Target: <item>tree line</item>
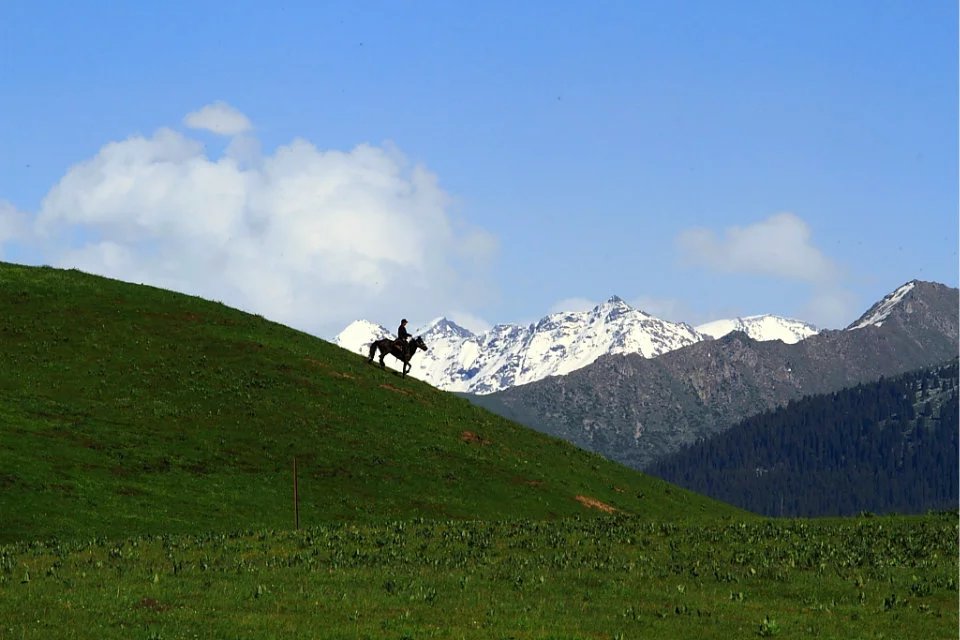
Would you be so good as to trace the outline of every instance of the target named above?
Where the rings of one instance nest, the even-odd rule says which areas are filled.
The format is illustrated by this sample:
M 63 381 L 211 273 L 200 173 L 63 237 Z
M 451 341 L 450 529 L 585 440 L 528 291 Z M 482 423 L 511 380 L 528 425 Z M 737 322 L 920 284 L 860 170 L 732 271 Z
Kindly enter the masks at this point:
M 803 397 L 784 406 L 746 419 L 725 432 L 699 441 L 654 463 L 646 471 L 678 485 L 763 515 L 801 517 L 854 515 L 860 513 L 921 513 L 930 510 L 957 509 L 960 498 L 958 487 L 958 367 L 955 361 L 827 394 Z

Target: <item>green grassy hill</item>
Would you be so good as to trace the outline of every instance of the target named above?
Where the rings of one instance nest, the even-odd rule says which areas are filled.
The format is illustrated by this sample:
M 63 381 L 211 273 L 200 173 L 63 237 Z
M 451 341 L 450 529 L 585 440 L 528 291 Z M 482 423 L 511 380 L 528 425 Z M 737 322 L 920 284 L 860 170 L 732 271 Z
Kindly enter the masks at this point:
M 216 303 L 151 287 L 133 285 L 77 272 L 0 264 L 0 542 L 53 537 L 66 538 L 293 527 L 292 462 L 298 460 L 301 520 L 305 526 L 341 520 L 376 521 L 399 518 L 462 519 L 544 518 L 601 513 L 599 506 L 654 519 L 708 518 L 742 513 L 507 421 L 427 384 L 367 365 L 363 359 L 317 338 Z

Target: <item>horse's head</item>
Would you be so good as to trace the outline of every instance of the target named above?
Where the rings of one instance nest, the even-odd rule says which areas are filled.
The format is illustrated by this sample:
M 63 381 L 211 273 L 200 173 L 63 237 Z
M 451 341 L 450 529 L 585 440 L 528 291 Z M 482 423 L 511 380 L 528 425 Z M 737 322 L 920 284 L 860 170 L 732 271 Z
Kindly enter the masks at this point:
M 417 349 L 421 349 L 428 352 L 428 348 L 423 340 L 423 337 L 418 336 L 411 342 Z

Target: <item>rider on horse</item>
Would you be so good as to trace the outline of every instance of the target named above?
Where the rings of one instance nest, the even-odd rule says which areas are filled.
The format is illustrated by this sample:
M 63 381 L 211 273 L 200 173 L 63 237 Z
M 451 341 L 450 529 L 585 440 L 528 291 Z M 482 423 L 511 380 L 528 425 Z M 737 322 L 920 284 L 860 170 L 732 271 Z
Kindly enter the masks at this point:
M 427 352 L 428 348 L 421 337 L 414 338 L 406 329 L 407 320 L 403 318 L 398 330 L 398 339 L 383 338 L 370 344 L 367 362 L 372 363 L 377 350 L 381 351 L 379 360 L 381 368 L 385 368 L 384 357 L 388 354 L 392 355 L 403 363 L 402 375 L 405 376 L 411 368 L 410 360 L 418 349 Z

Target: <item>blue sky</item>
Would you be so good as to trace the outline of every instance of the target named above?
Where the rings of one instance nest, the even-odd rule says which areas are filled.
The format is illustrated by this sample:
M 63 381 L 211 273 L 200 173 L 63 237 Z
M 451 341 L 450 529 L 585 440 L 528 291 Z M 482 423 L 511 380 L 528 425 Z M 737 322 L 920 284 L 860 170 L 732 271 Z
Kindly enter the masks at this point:
M 0 16 L 0 260 L 70 267 L 204 295 L 329 338 L 358 316 L 392 327 L 402 315 L 416 322 L 446 314 L 475 329 L 497 323 L 534 321 L 553 309 L 586 307 L 614 294 L 658 316 L 693 324 L 736 315 L 776 313 L 839 329 L 908 279 L 958 284 L 958 19 L 956 2 L 753 2 L 451 3 L 447 2 L 199 3 L 4 3 Z

